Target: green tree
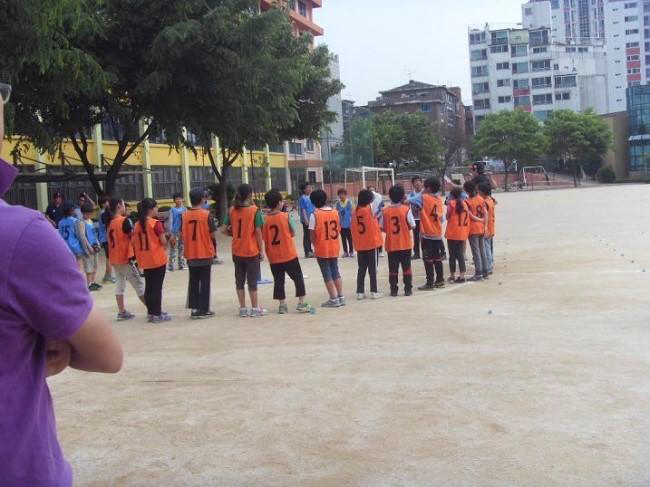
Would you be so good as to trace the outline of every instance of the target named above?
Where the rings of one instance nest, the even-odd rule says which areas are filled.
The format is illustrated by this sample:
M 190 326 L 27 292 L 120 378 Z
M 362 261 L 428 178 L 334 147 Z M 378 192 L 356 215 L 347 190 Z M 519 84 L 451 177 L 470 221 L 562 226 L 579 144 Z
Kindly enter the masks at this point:
M 538 159 L 545 149 L 546 141 L 538 120 L 531 114 L 519 109 L 512 111 L 504 111 L 489 115 L 481 122 L 473 143 L 473 152 L 482 156 L 492 157 L 504 161 L 505 177 L 504 187 L 508 191 L 508 175 L 513 162 L 524 163 L 531 163 Z
M 398 169 L 404 165 L 409 165 L 423 169 L 429 169 L 439 164 L 443 148 L 435 129 L 422 114 L 408 113 L 399 113 L 387 111 L 373 117 L 374 146 L 375 150 L 375 160 L 383 165 L 390 165 Z
M 581 167 L 589 176 L 594 176 L 602 164 L 603 156 L 611 145 L 612 137 L 611 131 L 604 121 L 596 114 L 590 110 L 584 113 L 578 113 L 568 110 L 560 110 L 553 112 L 545 124 L 544 131 L 549 142 L 548 147 L 548 154 L 561 160 L 564 167 L 572 171 L 574 183 L 577 187 Z

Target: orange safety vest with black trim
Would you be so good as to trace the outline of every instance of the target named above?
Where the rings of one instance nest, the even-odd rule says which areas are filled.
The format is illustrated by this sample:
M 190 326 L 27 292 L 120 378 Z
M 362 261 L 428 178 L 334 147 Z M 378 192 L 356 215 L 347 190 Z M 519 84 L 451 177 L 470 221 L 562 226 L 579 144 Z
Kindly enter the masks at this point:
M 477 195 L 473 197 L 466 200 L 469 207 L 471 213 L 476 217 L 484 219 L 484 221 L 477 221 L 471 220 L 469 232 L 470 236 L 483 236 L 485 233 L 485 221 L 486 213 L 485 200 Z
M 210 214 L 208 210 L 191 208 L 182 215 L 182 225 L 181 229 L 184 247 L 184 255 L 187 260 L 210 259 L 214 258 L 215 254 L 215 250 L 211 235 L 209 222 Z
M 315 209 L 314 213 L 315 223 L 314 233 L 315 237 L 313 243 L 316 257 L 325 258 L 338 258 L 340 253 L 340 243 L 339 239 L 340 231 L 340 221 L 338 212 L 334 209 L 329 210 Z
M 457 213 L 457 200 L 453 200 L 449 202 L 449 216 L 446 229 L 445 238 L 449 240 L 460 241 L 466 241 L 469 236 L 470 221 L 468 204 L 464 201 L 462 201 L 463 213 Z
M 392 206 L 388 207 L 383 210 L 383 220 L 385 235 L 386 233 L 385 246 L 387 252 L 399 251 L 412 249 L 413 245 L 411 234 L 411 228 L 408 222 L 408 217 L 409 207 L 404 204 L 399 206 Z
M 256 215 L 259 210 L 256 206 L 247 206 L 249 207 L 231 208 L 230 213 L 230 221 L 232 237 L 232 255 L 237 257 L 248 258 L 260 255 L 260 249 L 255 234 L 255 221 Z
M 107 232 L 107 239 L 109 247 L 108 257 L 109 261 L 112 265 L 126 265 L 134 256 L 134 252 L 131 240 L 131 235 L 124 232 L 122 228 L 126 217 L 122 216 L 117 216 L 111 220 Z
M 420 231 L 422 235 L 433 237 L 442 237 L 442 221 L 445 209 L 444 203 L 441 198 L 433 194 L 423 193 L 422 196 L 423 207 L 420 213 Z
M 382 237 L 380 228 L 377 219 L 373 214 L 371 204 L 363 207 L 357 207 L 352 216 L 351 231 L 354 247 L 358 251 L 374 250 L 382 246 Z
M 270 264 L 279 264 L 289 262 L 297 258 L 297 253 L 293 236 L 291 229 L 288 213 L 283 212 L 279 212 L 275 214 L 267 214 L 265 220 L 262 231 L 266 254 L 268 260 Z
M 167 264 L 167 254 L 163 245 L 161 244 L 159 236 L 156 234 L 154 229 L 159 221 L 150 217 L 146 222 L 144 230 L 139 220 L 136 224 L 133 233 L 132 241 L 138 265 L 141 269 L 154 269 L 163 266 Z
M 495 235 L 495 207 L 496 201 L 489 195 L 485 200 L 487 211 L 488 216 L 487 227 L 487 236 L 492 237 Z

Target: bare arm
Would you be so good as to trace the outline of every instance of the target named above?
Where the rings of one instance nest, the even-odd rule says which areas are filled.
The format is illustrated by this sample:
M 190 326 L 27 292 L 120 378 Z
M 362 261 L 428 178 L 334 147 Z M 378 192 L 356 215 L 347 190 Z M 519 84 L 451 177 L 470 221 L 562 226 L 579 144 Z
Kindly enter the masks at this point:
M 85 229 L 85 224 L 83 220 L 79 220 L 76 225 L 75 229 L 77 234 L 86 254 L 86 255 L 90 255 L 94 253 L 94 251 L 90 245 L 87 239 Z
M 258 247 L 260 250 L 260 260 L 264 260 L 264 246 L 261 228 L 257 227 L 255 229 L 255 238 L 257 242 Z
M 80 329 L 67 340 L 71 347 L 70 356 L 70 367 L 80 370 L 91 372 L 116 373 L 121 369 L 123 360 L 123 353 L 121 344 L 113 332 L 110 324 L 104 316 L 93 307 L 88 317 Z

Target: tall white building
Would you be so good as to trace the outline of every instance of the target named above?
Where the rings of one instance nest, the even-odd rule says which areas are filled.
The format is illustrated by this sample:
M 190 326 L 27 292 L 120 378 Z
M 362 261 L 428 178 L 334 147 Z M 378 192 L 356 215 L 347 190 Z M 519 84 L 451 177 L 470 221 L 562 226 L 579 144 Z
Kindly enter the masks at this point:
M 542 26 L 550 27 L 553 39 L 558 42 L 570 44 L 589 44 L 604 39 L 606 31 L 606 25 L 604 15 L 605 0 L 531 0 L 522 6 L 523 28 L 536 28 Z
M 487 25 L 469 30 L 470 57 L 475 128 L 490 113 L 518 108 L 532 113 L 541 120 L 545 120 L 553 110 L 562 109 L 581 111 L 592 108 L 599 113 L 609 113 L 609 101 L 607 95 L 607 65 L 602 42 L 578 45 L 554 40 L 550 2 L 539 2 L 538 16 L 546 15 L 546 20 L 537 25 L 529 23 L 527 28 L 506 28 L 494 29 Z M 546 3 L 545 11 L 541 8 Z
M 608 84 L 608 93 L 611 111 L 613 112 L 626 110 L 626 89 L 630 86 L 648 84 L 650 71 L 650 0 L 608 0 L 605 5 L 605 20 Z

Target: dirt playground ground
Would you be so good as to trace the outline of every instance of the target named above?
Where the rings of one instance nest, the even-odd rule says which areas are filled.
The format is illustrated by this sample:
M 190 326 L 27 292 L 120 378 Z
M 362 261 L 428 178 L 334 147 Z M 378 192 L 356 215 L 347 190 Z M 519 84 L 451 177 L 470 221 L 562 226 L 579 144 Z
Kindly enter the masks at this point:
M 124 370 L 113 377 L 68 371 L 50 380 L 63 450 L 74 468 L 77 485 L 195 486 L 650 486 L 650 186 L 638 185 L 499 195 L 496 275 L 489 282 L 450 287 L 430 293 L 358 303 L 354 299 L 355 259 L 342 260 L 348 307 L 309 314 L 277 316 L 269 285 L 260 291 L 271 315 L 261 319 L 238 319 L 228 241 L 220 237 L 220 254 L 227 264 L 213 267 L 213 307 L 218 317 L 209 321 L 190 321 L 184 308 L 187 271 L 167 274 L 163 305 L 175 318 L 170 324 L 149 325 L 130 288 L 127 300 L 138 319 L 114 325 L 125 347 Z M 303 261 L 310 302 L 319 304 L 326 298 L 315 260 Z M 98 305 L 114 318 L 112 285 L 95 295 Z M 387 289 L 386 259 L 381 260 L 381 287 Z M 422 261 L 415 261 L 416 283 L 423 282 Z

